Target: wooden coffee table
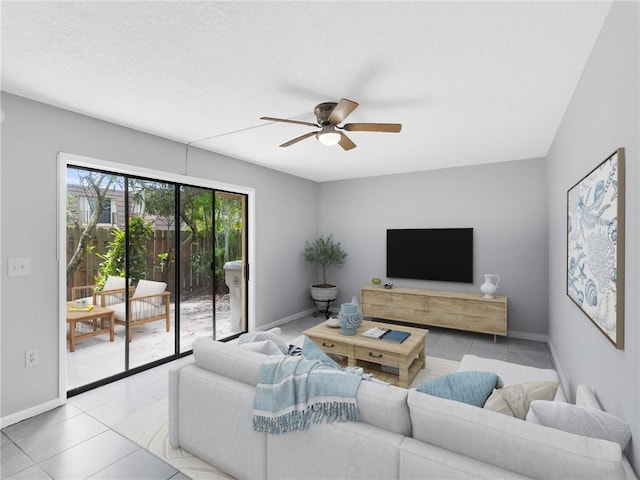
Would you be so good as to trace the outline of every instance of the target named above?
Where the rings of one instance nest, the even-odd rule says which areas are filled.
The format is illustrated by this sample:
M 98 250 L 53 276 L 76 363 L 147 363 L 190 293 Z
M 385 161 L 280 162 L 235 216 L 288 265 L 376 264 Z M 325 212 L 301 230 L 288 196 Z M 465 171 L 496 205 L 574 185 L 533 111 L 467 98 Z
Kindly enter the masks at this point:
M 93 306 L 90 311 L 78 310 L 73 310 L 74 302 L 67 302 L 67 322 L 69 325 L 69 331 L 68 338 L 71 352 L 75 351 L 76 340 L 82 338 L 105 334 L 110 334 L 110 342 L 114 342 L 114 311 L 108 308 L 97 306 Z M 83 323 L 87 325 L 89 329 L 86 333 L 76 334 L 76 323 Z
M 312 340 L 326 353 L 340 355 L 346 357 L 349 366 L 356 366 L 358 360 L 398 368 L 399 376 L 398 386 L 408 388 L 411 382 L 419 371 L 425 366 L 425 340 L 428 330 L 420 328 L 414 328 L 369 321 L 363 321 L 355 335 L 343 335 L 340 328 L 334 328 L 327 326 L 324 322 L 303 332 L 308 337 Z M 363 332 L 373 327 L 390 328 L 396 330 L 405 331 L 412 334 L 401 344 L 362 336 Z

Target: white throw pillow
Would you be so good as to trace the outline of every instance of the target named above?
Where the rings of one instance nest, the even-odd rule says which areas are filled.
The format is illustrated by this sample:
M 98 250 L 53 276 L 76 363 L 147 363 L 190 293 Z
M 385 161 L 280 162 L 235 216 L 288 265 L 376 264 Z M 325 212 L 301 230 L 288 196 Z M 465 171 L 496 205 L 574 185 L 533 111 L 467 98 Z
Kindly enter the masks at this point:
M 533 401 L 530 406 L 526 421 L 593 438 L 606 440 L 618 443 L 624 450 L 631 437 L 631 431 L 627 422 L 615 416 L 600 410 L 593 408 L 574 405 L 562 402 L 540 401 Z
M 278 335 L 269 331 L 266 332 L 262 331 L 258 331 L 254 332 L 250 332 L 242 335 L 238 338 L 238 344 L 240 345 L 248 343 L 259 342 L 266 340 L 272 341 L 279 349 L 281 353 L 286 355 L 289 351 L 289 347 L 287 343 Z

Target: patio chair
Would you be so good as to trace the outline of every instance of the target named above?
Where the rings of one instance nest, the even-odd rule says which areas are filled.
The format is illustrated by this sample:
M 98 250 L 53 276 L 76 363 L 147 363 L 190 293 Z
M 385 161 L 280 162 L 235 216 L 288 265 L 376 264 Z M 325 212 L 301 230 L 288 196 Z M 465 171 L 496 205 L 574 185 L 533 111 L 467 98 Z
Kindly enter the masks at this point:
M 87 304 L 96 305 L 107 307 L 119 303 L 124 302 L 125 296 L 126 281 L 124 277 L 114 276 L 109 275 L 101 291 L 96 291 L 96 285 L 89 285 L 74 287 L 71 290 L 71 301 L 81 300 L 85 300 Z
M 164 320 L 165 322 L 166 331 L 170 332 L 170 292 L 165 291 L 167 284 L 163 282 L 140 280 L 129 300 L 129 333 L 128 342 L 132 341 L 133 331 L 134 326 L 157 321 Z M 126 302 L 121 302 L 108 307 L 114 311 L 116 324 L 126 325 Z

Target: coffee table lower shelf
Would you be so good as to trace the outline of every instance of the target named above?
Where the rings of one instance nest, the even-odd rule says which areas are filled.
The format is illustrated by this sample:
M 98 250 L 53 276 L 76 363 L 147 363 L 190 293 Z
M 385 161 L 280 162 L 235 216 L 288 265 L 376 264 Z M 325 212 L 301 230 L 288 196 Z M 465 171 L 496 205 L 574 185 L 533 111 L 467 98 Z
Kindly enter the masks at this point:
M 425 367 L 425 338 L 429 330 L 409 327 L 398 326 L 375 322 L 364 321 L 355 335 L 349 336 L 340 334 L 340 329 L 330 328 L 324 322 L 303 332 L 312 340 L 326 353 L 346 357 L 348 366 L 361 366 L 380 379 L 382 374 L 394 375 L 390 372 L 385 371 L 382 367 L 391 367 L 398 370 L 398 378 L 396 385 L 407 389 L 419 371 Z M 400 344 L 369 338 L 361 335 L 365 331 L 375 326 L 383 328 L 390 328 L 410 332 L 411 336 Z M 381 375 L 376 374 L 378 373 L 366 363 L 380 366 Z

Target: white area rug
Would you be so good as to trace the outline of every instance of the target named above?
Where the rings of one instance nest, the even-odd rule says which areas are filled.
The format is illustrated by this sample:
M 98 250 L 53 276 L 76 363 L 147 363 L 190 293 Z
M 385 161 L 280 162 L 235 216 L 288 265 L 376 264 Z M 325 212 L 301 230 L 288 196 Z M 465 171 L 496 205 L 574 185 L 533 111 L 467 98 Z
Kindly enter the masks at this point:
M 440 358 L 427 356 L 426 359 L 426 367 L 418 372 L 411 384 L 411 388 L 415 388 L 419 384 L 432 378 L 455 372 L 456 372 L 459 366 L 459 362 Z
M 169 444 L 168 433 L 168 404 L 165 400 L 150 406 L 124 419 L 115 426 L 113 429 L 172 466 L 188 477 L 195 480 L 205 479 L 209 480 L 230 479 L 234 478 L 203 461 L 181 448 L 174 448 Z
M 230 479 L 234 478 L 203 461 L 181 448 L 173 448 L 168 442 L 168 401 L 160 401 L 128 417 L 117 424 L 113 429 L 166 462 L 188 477 L 195 480 L 209 480 Z M 412 383 L 412 388 L 431 378 L 454 372 L 458 369 L 459 362 L 427 356 L 426 363 L 426 368 L 420 371 Z

